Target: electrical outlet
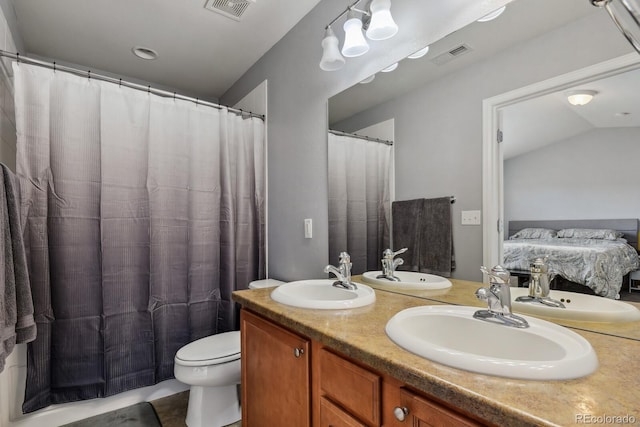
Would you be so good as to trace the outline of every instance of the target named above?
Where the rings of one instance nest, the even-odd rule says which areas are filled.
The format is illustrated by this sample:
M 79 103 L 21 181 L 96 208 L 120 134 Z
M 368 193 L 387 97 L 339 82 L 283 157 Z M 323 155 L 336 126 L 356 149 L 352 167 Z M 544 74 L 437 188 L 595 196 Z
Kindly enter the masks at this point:
M 480 225 L 481 223 L 481 211 L 479 210 L 473 210 L 469 211 L 461 211 L 461 224 L 464 225 Z

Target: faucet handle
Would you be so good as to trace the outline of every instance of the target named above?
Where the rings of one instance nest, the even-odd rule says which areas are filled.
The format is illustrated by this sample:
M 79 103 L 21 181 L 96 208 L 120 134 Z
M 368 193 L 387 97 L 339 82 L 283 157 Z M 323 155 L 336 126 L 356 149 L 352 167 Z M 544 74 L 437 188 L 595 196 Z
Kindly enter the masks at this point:
M 340 253 L 339 258 L 339 263 L 342 264 L 351 264 L 350 256 L 346 251 L 345 253 L 344 251 Z
M 409 249 L 405 247 L 394 252 L 389 248 L 383 251 L 383 259 L 387 259 L 391 260 L 398 255 L 404 253 Z
M 408 251 L 408 248 L 407 247 L 400 249 L 392 253 L 394 257 L 398 255 L 402 254 Z
M 489 276 L 490 281 L 491 283 L 491 279 L 495 280 L 495 283 L 504 284 L 509 284 L 510 280 L 510 275 L 509 271 L 504 268 L 504 267 L 500 265 L 495 265 L 490 271 L 484 266 L 480 267 L 481 271 Z

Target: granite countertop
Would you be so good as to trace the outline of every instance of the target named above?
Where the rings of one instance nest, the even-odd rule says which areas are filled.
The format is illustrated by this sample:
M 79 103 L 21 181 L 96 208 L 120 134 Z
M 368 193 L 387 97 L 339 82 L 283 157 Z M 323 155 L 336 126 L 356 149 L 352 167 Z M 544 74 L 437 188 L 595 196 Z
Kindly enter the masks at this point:
M 277 303 L 270 298 L 271 289 L 235 291 L 232 298 L 244 307 L 309 338 L 313 339 L 380 372 L 396 378 L 415 388 L 498 425 L 562 426 L 587 424 L 586 417 L 621 416 L 636 417 L 632 424 L 640 423 L 640 341 L 579 330 L 575 330 L 590 342 L 598 356 L 600 366 L 596 372 L 582 379 L 555 381 L 533 381 L 502 378 L 468 372 L 424 359 L 400 348 L 385 335 L 384 328 L 388 320 L 399 311 L 412 307 L 442 303 L 376 289 L 376 302 L 370 306 L 347 310 L 313 310 L 296 308 Z

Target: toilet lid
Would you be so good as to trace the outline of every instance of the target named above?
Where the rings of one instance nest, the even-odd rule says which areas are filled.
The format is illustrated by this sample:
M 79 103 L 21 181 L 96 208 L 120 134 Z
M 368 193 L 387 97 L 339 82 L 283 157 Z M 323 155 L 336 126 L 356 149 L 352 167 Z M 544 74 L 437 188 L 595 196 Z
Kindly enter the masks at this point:
M 179 349 L 175 357 L 176 362 L 186 366 L 196 366 L 218 364 L 240 359 L 240 331 L 234 331 L 217 334 L 199 339 L 188 344 Z

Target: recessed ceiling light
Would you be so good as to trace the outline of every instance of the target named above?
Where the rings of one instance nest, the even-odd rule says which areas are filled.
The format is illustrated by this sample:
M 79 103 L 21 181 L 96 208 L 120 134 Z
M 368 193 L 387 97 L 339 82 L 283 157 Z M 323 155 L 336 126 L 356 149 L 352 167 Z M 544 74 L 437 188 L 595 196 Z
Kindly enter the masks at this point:
M 382 72 L 391 72 L 398 68 L 398 63 L 395 63 L 391 65 L 390 66 L 385 68 L 380 71 Z
M 497 18 L 499 16 L 505 11 L 506 7 L 507 6 L 502 6 L 502 7 L 493 11 L 488 14 L 477 20 L 479 22 L 487 22 Z
M 359 82 L 361 84 L 366 84 L 372 82 L 375 78 L 375 74 L 372 75 L 364 79 Z
M 157 59 L 158 55 L 158 54 L 155 50 L 148 48 L 140 46 L 137 46 L 132 48 L 132 53 L 139 58 L 146 60 L 153 60 Z
M 428 53 L 429 49 L 429 46 L 427 46 L 423 48 L 408 56 L 409 59 L 418 59 L 424 56 Z

